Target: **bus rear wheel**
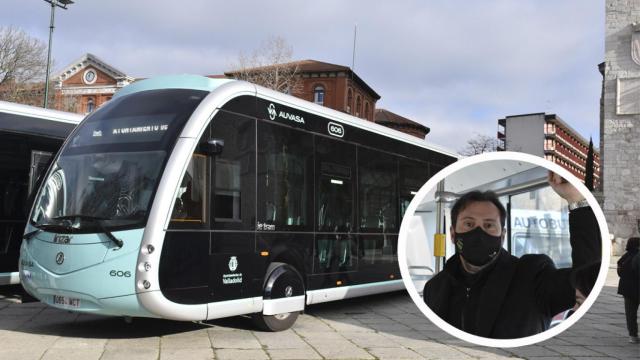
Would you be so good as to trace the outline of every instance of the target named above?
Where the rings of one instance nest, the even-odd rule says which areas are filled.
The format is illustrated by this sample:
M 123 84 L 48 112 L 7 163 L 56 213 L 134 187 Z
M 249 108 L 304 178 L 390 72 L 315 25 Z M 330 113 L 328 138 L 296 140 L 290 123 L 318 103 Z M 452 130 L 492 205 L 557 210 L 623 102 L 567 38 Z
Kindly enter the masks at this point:
M 285 263 L 273 262 L 267 269 L 264 285 L 264 300 L 271 300 L 287 298 L 294 296 L 304 296 L 304 283 L 300 274 L 294 267 Z M 266 315 L 263 313 L 254 314 L 252 317 L 255 324 L 258 328 L 264 331 L 276 332 L 285 330 L 291 327 L 298 318 L 300 311 L 292 311 L 290 312 L 281 313 L 270 315 Z

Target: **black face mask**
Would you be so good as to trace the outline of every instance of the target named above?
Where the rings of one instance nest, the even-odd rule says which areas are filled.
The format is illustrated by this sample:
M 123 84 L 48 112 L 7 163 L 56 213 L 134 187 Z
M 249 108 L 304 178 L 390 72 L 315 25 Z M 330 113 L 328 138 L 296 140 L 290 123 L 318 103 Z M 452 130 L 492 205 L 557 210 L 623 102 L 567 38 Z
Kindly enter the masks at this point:
M 472 230 L 462 233 L 456 233 L 455 238 L 456 251 L 463 256 L 466 261 L 475 266 L 482 266 L 488 263 L 499 254 L 501 248 L 502 242 L 501 236 L 493 236 L 487 233 L 479 227 L 477 227 Z

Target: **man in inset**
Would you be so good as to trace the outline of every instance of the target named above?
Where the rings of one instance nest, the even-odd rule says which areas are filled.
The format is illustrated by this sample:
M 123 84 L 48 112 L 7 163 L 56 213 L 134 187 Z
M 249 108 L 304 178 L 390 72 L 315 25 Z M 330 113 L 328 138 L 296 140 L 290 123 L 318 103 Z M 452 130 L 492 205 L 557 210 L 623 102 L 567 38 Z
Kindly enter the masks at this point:
M 528 254 L 518 258 L 508 253 L 502 246 L 505 236 L 506 210 L 493 192 L 474 191 L 461 196 L 451 210 L 452 223 L 451 238 L 456 248 L 456 253 L 446 263 L 443 270 L 426 283 L 424 290 L 424 302 L 441 318 L 450 324 L 468 333 L 484 337 L 500 339 L 517 338 L 533 335 L 548 329 L 552 316 L 574 306 L 576 293 L 571 283 L 571 270 L 601 260 L 601 239 L 598 223 L 591 208 L 577 189 L 556 174 L 549 172 L 548 181 L 555 192 L 569 203 L 569 219 L 570 241 L 572 248 L 572 268 L 557 269 L 549 256 Z

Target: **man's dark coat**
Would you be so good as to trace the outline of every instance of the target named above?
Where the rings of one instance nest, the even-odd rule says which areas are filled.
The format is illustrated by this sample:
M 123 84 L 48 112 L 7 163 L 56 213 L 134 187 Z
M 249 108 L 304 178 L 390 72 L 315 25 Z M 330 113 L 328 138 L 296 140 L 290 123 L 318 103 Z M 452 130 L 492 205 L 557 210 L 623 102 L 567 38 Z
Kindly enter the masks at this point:
M 511 255 L 503 248 L 494 265 L 490 267 L 484 286 L 481 290 L 473 334 L 484 337 L 500 339 L 526 337 L 543 331 L 548 328 L 552 316 L 574 306 L 575 300 L 575 291 L 570 282 L 571 270 L 596 261 L 601 261 L 601 239 L 598 224 L 592 211 L 588 206 L 570 211 L 569 220 L 573 268 L 557 269 L 551 259 L 545 255 L 525 255 L 519 258 Z M 451 295 L 455 287 L 465 286 L 458 270 L 461 264 L 457 253 L 447 261 L 443 270 L 426 283 L 424 290 L 424 298 L 426 303 L 436 314 L 447 322 L 452 323 L 447 317 L 451 312 L 449 308 Z

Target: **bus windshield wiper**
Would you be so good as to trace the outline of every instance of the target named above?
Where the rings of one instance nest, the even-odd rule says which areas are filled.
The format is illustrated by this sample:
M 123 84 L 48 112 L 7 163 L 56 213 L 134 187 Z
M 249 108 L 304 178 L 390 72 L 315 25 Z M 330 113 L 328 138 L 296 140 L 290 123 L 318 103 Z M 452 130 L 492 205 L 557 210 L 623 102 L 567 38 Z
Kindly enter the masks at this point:
M 43 231 L 61 232 L 66 233 L 73 233 L 74 228 L 68 225 L 49 223 L 37 223 L 33 225 L 39 230 L 33 231 L 23 235 L 23 238 L 28 239 L 36 235 L 38 232 Z
M 98 225 L 99 230 L 105 234 L 111 241 L 115 243 L 118 248 L 121 248 L 124 244 L 122 240 L 116 237 L 109 231 L 105 228 L 102 222 L 104 220 L 112 220 L 107 218 L 97 217 L 85 215 L 68 215 L 62 216 L 52 218 L 55 220 L 72 220 L 76 219 L 85 220 L 93 222 Z
M 43 229 L 38 228 L 38 229 L 27 233 L 23 235 L 23 239 L 25 240 L 29 240 L 30 239 L 39 233 L 43 231 Z

